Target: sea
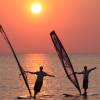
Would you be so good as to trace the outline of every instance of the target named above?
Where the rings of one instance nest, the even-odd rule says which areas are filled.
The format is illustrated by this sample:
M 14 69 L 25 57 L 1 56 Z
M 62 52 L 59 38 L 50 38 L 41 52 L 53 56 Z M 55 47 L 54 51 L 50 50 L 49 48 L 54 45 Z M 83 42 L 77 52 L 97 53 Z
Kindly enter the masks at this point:
M 55 77 L 51 77 L 47 76 L 44 78 L 44 80 L 42 88 L 40 92 L 37 96 L 37 100 L 100 100 L 100 54 L 70 54 L 69 57 L 73 66 L 74 70 L 77 72 L 81 72 L 86 64 L 89 70 L 90 69 L 94 67 L 96 67 L 96 69 L 91 72 L 89 76 L 89 87 L 87 93 L 87 97 L 80 96 L 78 91 L 67 77 L 65 72 L 59 59 L 57 55 L 58 54 L 48 54 L 35 53 L 31 54 L 17 54 L 18 59 L 22 67 L 25 71 L 29 71 L 33 72 L 38 71 L 40 66 L 43 66 L 45 72 L 46 72 L 52 75 L 55 75 Z M 13 55 L 9 55 L 11 54 L 7 55 L 0 55 L 0 100 L 18 100 L 17 97 L 20 96 L 29 96 L 29 94 L 22 77 L 20 74 L 20 71 L 15 59 L 14 59 Z M 34 92 L 33 90 L 36 78 L 36 75 L 33 75 L 28 73 L 27 75 L 28 81 L 32 94 L 34 94 Z M 82 93 L 83 93 L 82 83 L 83 77 L 83 75 L 77 75 L 78 81 L 79 82 Z M 66 96 L 63 94 L 70 94 L 74 96 Z M 30 99 L 33 100 L 35 99 Z M 28 100 L 30 100 L 29 98 Z

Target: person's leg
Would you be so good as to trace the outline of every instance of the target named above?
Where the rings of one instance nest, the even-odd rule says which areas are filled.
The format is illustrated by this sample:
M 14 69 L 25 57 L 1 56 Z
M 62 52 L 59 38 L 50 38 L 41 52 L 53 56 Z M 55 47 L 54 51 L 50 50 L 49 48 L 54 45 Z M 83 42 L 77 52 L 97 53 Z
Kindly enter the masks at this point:
M 38 91 L 34 90 L 34 97 L 32 98 L 36 99 L 36 94 L 37 96 Z
M 34 95 L 33 97 L 35 100 L 36 96 L 36 92 L 34 90 Z
M 86 87 L 86 82 L 87 81 L 83 80 L 83 87 L 84 91 L 83 95 L 85 95 Z
M 86 86 L 85 93 L 87 95 L 88 83 L 88 79 L 86 82 Z
M 85 87 L 84 91 L 84 95 L 87 95 L 87 89 Z
M 40 92 L 43 82 L 36 82 L 34 88 L 34 99 L 35 99 L 38 92 Z
M 83 86 L 84 92 L 83 96 L 84 94 L 86 97 L 87 93 L 88 85 L 88 80 L 84 80 Z

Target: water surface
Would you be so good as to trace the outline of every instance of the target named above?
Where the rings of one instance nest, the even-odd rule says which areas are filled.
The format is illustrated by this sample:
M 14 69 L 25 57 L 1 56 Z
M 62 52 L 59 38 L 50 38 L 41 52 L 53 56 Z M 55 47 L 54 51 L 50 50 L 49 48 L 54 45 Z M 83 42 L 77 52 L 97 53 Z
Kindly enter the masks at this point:
M 45 71 L 50 74 L 52 74 L 56 76 L 55 78 L 49 77 L 45 77 L 43 86 L 40 93 L 37 96 L 37 98 L 40 98 L 44 100 L 100 100 L 100 60 L 100 55 L 80 55 L 74 54 L 70 55 L 70 58 L 75 71 L 79 71 L 83 70 L 83 66 L 87 64 L 88 68 L 97 67 L 97 69 L 90 74 L 90 79 L 88 93 L 89 96 L 87 98 L 79 97 L 64 97 L 62 94 L 64 93 L 77 95 L 79 94 L 77 90 L 67 78 L 62 66 L 57 55 L 55 54 L 21 54 L 23 55 L 18 55 L 18 58 L 24 70 L 33 71 L 37 71 L 39 70 L 39 66 L 43 65 L 44 67 L 44 71 Z M 28 95 L 28 92 L 26 87 L 23 81 L 22 77 L 19 77 L 20 72 L 18 68 L 17 64 L 13 56 L 0 56 L 0 100 L 17 100 L 16 97 L 22 95 Z M 34 93 L 33 89 L 36 78 L 36 76 L 35 75 L 27 74 L 29 83 L 32 93 Z M 78 79 L 80 84 L 81 90 L 82 88 L 82 75 L 78 75 Z M 83 90 L 82 91 L 83 93 Z

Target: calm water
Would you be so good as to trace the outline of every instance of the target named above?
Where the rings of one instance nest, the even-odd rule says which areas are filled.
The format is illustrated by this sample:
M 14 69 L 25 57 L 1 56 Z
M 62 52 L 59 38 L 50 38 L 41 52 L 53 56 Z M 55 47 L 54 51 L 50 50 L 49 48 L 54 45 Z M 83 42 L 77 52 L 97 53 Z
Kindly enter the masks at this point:
M 90 81 L 89 85 L 88 94 L 89 96 L 85 99 L 82 97 L 65 97 L 62 95 L 63 93 L 79 95 L 77 90 L 67 78 L 60 62 L 57 55 L 55 54 L 26 54 L 22 55 L 19 55 L 18 57 L 20 62 L 24 69 L 25 70 L 31 71 L 35 71 L 39 70 L 39 66 L 42 65 L 44 66 L 44 71 L 45 71 L 56 76 L 55 78 L 47 77 L 45 77 L 43 86 L 41 91 L 38 95 L 37 98 L 41 98 L 43 100 L 100 100 L 100 55 L 70 55 L 70 58 L 75 70 L 76 71 L 80 71 L 82 70 L 84 65 L 87 65 L 89 69 L 96 66 L 97 68 L 95 71 L 91 72 L 90 77 Z M 22 95 L 28 95 L 28 92 L 23 81 L 22 77 L 19 77 L 20 72 L 19 71 L 18 67 L 13 57 L 14 56 L 0 56 L 0 100 L 17 100 L 16 97 Z M 31 90 L 32 90 L 32 94 L 33 92 L 34 94 L 33 89 L 34 84 L 36 77 L 37 76 L 33 75 L 27 74 Z M 80 83 L 80 87 L 82 88 L 82 75 L 78 75 L 78 79 Z

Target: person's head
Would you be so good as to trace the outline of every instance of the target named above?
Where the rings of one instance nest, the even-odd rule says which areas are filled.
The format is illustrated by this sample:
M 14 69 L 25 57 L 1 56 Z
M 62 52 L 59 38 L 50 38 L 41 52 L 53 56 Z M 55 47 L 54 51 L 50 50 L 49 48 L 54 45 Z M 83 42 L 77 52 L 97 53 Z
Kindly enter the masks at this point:
M 87 70 L 87 66 L 84 66 L 84 69 Z
M 42 65 L 41 67 L 40 65 L 40 71 L 44 70 L 43 69 Z

